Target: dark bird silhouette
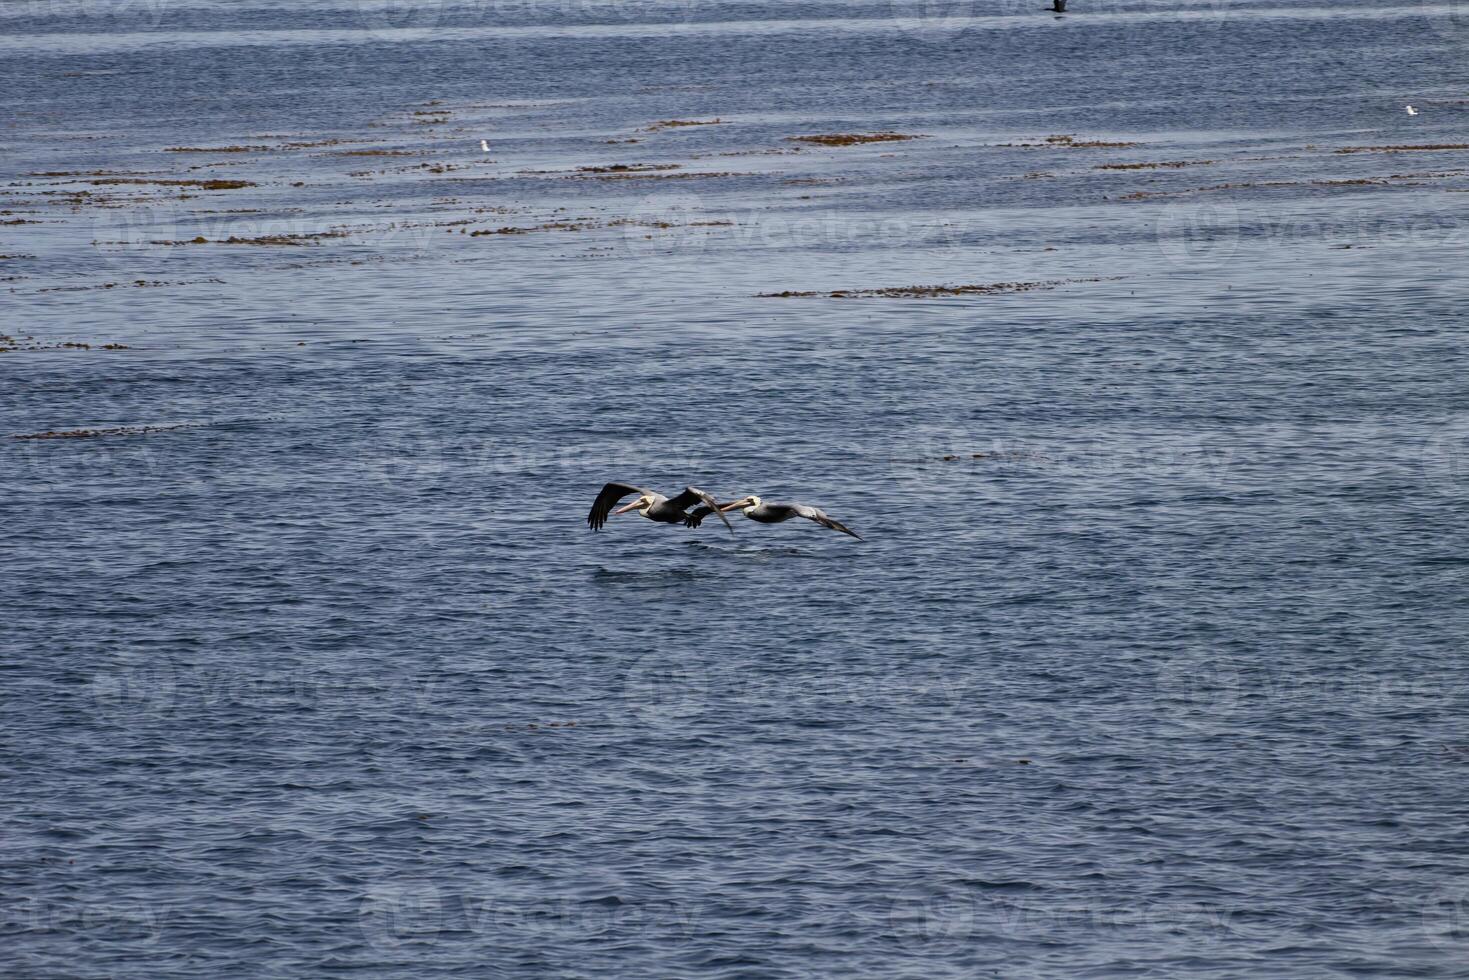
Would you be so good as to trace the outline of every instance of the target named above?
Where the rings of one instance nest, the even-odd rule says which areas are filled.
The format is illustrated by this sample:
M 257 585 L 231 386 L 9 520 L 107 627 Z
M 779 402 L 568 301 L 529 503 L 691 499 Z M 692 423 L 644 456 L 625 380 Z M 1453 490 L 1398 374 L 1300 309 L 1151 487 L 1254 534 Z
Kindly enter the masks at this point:
M 687 487 L 680 493 L 671 498 L 650 490 L 619 482 L 609 482 L 604 486 L 595 499 L 587 519 L 588 526 L 594 531 L 602 529 L 609 517 L 636 510 L 643 517 L 656 522 L 668 524 L 684 524 L 688 518 L 687 508 L 702 502 L 707 512 L 716 512 L 733 534 L 733 527 L 718 509 L 718 504 L 711 495 L 697 488 Z M 613 512 L 612 507 L 628 495 L 638 494 L 637 499 Z
M 748 519 L 763 524 L 776 524 L 799 517 L 862 540 L 860 536 L 845 525 L 832 518 L 819 508 L 803 504 L 765 502 L 759 496 L 750 495 L 735 501 L 720 505 L 713 505 L 708 502 L 692 511 L 684 521 L 687 526 L 696 528 L 712 512 L 723 518 L 724 512 L 737 509 Z

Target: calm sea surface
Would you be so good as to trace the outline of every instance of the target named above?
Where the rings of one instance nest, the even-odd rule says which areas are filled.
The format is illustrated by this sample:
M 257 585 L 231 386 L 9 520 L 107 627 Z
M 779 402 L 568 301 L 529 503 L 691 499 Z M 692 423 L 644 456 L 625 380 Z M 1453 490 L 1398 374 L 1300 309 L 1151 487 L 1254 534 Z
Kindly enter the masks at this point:
M 1079 0 L 1059 19 L 1040 0 L 271 2 L 267 0 L 3 0 L 0 24 L 0 974 L 8 978 L 361 977 L 1064 978 L 1469 977 L 1469 685 L 1469 354 L 1469 16 L 1461 3 Z M 860 542 L 804 522 L 684 529 L 621 516 L 594 535 L 585 513 L 606 480 L 816 503 L 858 531 Z M 862 289 L 1028 283 L 958 296 L 860 296 Z M 791 137 L 881 132 L 921 138 L 830 145 Z

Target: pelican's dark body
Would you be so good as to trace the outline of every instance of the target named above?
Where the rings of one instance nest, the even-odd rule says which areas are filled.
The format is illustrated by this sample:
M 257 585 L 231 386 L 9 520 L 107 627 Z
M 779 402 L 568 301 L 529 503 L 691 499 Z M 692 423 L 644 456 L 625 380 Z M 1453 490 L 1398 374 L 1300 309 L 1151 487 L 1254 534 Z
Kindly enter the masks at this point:
M 793 505 L 762 503 L 756 507 L 743 509 L 741 512 L 746 518 L 762 524 L 771 524 L 780 523 L 801 516 Z
M 705 517 L 712 512 L 723 518 L 723 511 L 738 509 L 747 519 L 764 524 L 778 524 L 798 517 L 812 521 L 831 530 L 835 530 L 861 540 L 860 536 L 845 525 L 826 514 L 823 510 L 809 505 L 766 502 L 753 495 L 740 500 L 717 506 L 704 505 L 693 510 L 684 521 L 688 527 L 697 528 Z
M 600 491 L 588 515 L 587 524 L 593 530 L 600 530 L 613 513 L 612 507 L 629 494 L 638 494 L 640 499 L 614 513 L 619 513 L 634 509 L 643 517 L 655 522 L 673 525 L 686 524 L 689 518 L 688 508 L 701 503 L 707 508 L 718 507 L 713 497 L 698 488 L 688 487 L 671 499 L 659 493 L 619 482 L 609 482 Z M 728 520 L 719 515 L 733 534 Z
M 654 493 L 652 497 L 654 502 L 641 514 L 648 519 L 657 522 L 669 524 L 679 524 L 684 522 L 687 517 L 686 505 L 682 506 L 675 506 L 665 495 Z

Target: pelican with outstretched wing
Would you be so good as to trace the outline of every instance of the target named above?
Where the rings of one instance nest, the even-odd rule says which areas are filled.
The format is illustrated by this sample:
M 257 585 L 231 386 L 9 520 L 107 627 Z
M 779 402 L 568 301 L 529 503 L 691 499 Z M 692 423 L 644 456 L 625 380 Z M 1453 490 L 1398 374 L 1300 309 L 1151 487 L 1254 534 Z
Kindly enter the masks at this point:
M 826 528 L 835 530 L 861 540 L 861 536 L 820 509 L 809 505 L 767 502 L 755 495 L 750 495 L 733 502 L 712 506 L 707 502 L 690 513 L 683 523 L 690 527 L 698 527 L 704 518 L 713 512 L 723 518 L 724 512 L 738 509 L 747 518 L 761 524 L 776 524 L 799 517 L 810 520 Z
M 688 508 L 700 503 L 707 512 L 718 513 L 733 535 L 733 528 L 720 510 L 717 502 L 711 495 L 700 489 L 688 487 L 672 498 L 650 490 L 619 482 L 609 482 L 604 486 L 595 499 L 587 519 L 588 526 L 594 531 L 602 529 L 609 517 L 633 511 L 652 521 L 668 524 L 685 524 L 689 517 Z M 638 494 L 637 499 L 613 512 L 612 507 L 630 494 Z

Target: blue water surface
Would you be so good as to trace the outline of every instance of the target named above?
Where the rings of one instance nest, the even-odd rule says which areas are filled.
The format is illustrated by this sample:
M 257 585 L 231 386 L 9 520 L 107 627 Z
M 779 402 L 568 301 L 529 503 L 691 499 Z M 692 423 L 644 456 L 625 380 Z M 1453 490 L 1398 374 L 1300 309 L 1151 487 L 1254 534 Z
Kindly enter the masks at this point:
M 1469 236 L 1469 25 L 1460 6 L 1387 0 L 1074 0 L 1063 18 L 1042 3 L 804 0 L 348 2 L 90 0 L 0 4 L 0 600 L 0 975 L 18 978 L 327 977 L 1469 977 L 1469 738 L 1464 731 L 1469 439 L 1464 260 Z M 666 527 L 626 515 L 591 533 L 585 513 L 604 481 L 816 504 L 863 535 L 860 542 L 807 522 Z M 862 296 L 860 290 L 999 285 L 959 295 Z M 879 133 L 916 137 L 837 146 L 791 137 Z

